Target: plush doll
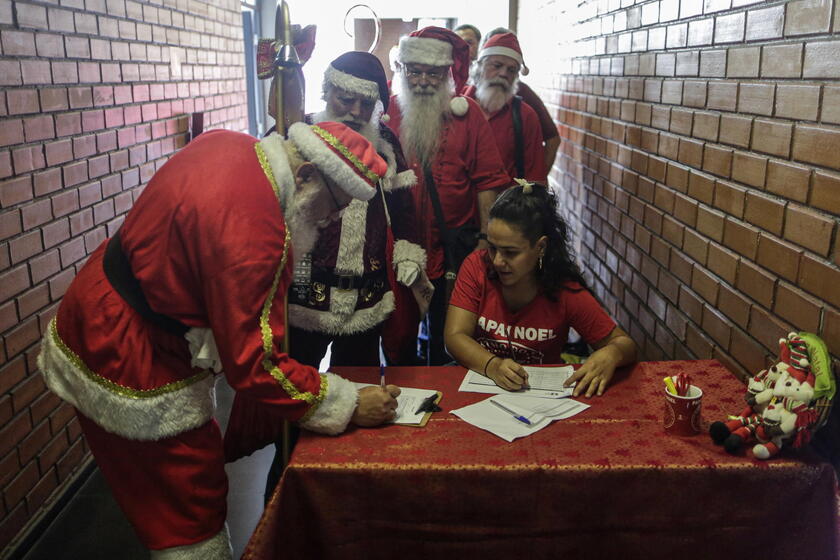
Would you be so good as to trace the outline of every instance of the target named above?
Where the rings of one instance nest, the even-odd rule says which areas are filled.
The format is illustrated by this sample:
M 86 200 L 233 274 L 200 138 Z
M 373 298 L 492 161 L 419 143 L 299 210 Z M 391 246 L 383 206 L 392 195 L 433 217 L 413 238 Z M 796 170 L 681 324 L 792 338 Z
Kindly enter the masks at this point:
M 760 373 L 751 380 L 746 397 L 749 406 L 739 416 L 732 418 L 727 422 L 715 422 L 709 429 L 715 443 L 723 444 L 727 452 L 736 453 L 746 443 L 757 441 L 752 453 L 759 459 L 767 459 L 776 455 L 785 443 L 792 443 L 792 447 L 799 448 L 807 444 L 813 432 L 821 426 L 827 416 L 835 391 L 835 383 L 830 364 L 830 357 L 823 341 L 810 333 L 790 333 L 787 338 L 780 340 L 780 362 L 764 374 Z
M 714 422 L 710 427 L 710 434 L 715 444 L 724 446 L 727 451 L 733 453 L 740 449 L 744 440 L 751 439 L 757 426 L 760 422 L 762 414 L 773 397 L 773 389 L 777 381 L 789 365 L 782 361 L 775 364 L 768 369 L 762 370 L 748 381 L 747 391 L 744 396 L 747 405 L 738 416 L 730 416 L 726 422 Z M 780 355 L 784 352 L 784 338 L 780 342 Z

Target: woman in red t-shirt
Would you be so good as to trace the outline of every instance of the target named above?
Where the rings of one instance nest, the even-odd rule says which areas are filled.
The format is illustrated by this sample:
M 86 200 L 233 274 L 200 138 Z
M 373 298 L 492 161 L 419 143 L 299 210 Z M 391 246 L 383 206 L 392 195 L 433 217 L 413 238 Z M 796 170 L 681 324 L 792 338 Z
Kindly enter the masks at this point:
M 447 350 L 463 366 L 482 373 L 506 390 L 517 390 L 527 383 L 527 373 L 521 364 L 561 363 L 560 355 L 571 326 L 596 350 L 568 381 L 567 385 L 577 382 L 573 395 L 602 395 L 613 375 L 615 368 L 636 361 L 636 346 L 632 339 L 611 319 L 587 289 L 568 244 L 567 226 L 557 213 L 555 197 L 544 185 L 523 182 L 507 190 L 496 201 L 491 209 L 487 233 L 488 249 L 472 253 L 462 265 L 450 300 L 444 333 Z

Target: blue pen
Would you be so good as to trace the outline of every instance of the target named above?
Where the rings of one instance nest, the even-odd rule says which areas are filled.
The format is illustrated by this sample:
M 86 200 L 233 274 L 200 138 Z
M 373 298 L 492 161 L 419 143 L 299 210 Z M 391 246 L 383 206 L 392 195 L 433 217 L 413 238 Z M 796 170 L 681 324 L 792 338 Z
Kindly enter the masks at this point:
M 385 381 L 385 366 L 382 364 L 380 364 L 380 386 L 384 389 L 386 384 Z
M 514 411 L 508 408 L 502 404 L 494 400 L 489 401 L 506 412 L 510 414 L 517 420 L 526 424 L 530 426 L 531 424 L 530 420 Z

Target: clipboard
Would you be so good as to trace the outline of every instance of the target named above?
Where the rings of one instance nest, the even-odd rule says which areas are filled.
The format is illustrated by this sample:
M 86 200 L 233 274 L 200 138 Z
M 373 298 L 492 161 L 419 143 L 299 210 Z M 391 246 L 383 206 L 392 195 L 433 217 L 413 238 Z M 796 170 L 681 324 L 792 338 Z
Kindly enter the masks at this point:
M 435 412 L 440 411 L 439 407 L 437 407 L 442 398 L 442 392 L 437 390 L 432 401 L 430 402 L 438 408 L 438 410 L 430 410 L 425 413 L 419 422 L 415 423 L 393 423 L 396 425 L 421 428 L 426 426 L 431 416 Z

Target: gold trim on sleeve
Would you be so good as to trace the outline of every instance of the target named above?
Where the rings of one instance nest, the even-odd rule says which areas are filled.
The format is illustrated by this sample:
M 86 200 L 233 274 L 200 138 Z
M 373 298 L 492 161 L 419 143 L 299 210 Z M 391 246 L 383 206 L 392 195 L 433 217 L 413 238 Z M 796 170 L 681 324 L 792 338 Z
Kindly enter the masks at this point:
M 375 184 L 381 178 L 366 166 L 363 162 L 332 134 L 317 125 L 311 125 L 311 129 L 322 138 L 336 150 L 340 152 L 345 158 L 352 162 L 357 169 L 361 173 L 367 178 Z
M 320 389 L 317 395 L 309 392 L 302 392 L 290 381 L 282 370 L 271 361 L 273 346 L 273 335 L 269 321 L 271 309 L 288 257 L 288 251 L 291 241 L 291 234 L 287 226 L 286 229 L 283 250 L 280 264 L 276 272 L 260 314 L 259 322 L 263 347 L 263 356 L 262 365 L 265 371 L 275 379 L 292 399 L 304 401 L 313 406 L 308 410 L 303 419 L 307 418 L 324 399 L 328 390 L 328 382 L 325 376 L 321 375 L 320 384 Z M 255 148 L 259 162 L 279 201 L 281 197 L 280 190 L 262 147 L 257 143 Z M 288 324 L 283 326 L 288 329 Z

